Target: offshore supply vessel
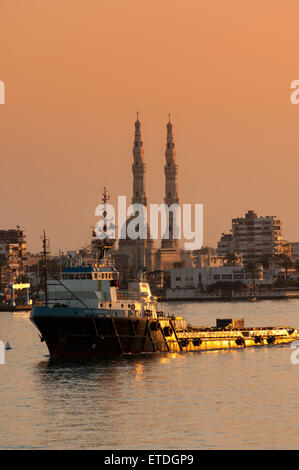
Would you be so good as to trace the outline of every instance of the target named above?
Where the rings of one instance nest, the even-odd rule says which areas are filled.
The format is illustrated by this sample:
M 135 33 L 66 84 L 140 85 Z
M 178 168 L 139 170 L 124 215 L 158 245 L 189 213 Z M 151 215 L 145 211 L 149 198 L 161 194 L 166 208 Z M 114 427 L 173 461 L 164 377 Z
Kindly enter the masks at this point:
M 94 240 L 94 245 L 98 247 L 100 253 L 95 262 L 80 264 L 63 269 L 60 275 L 49 280 L 46 267 L 46 239 L 44 234 L 44 276 L 45 306 L 33 306 L 30 317 L 40 332 L 40 340 L 46 342 L 51 358 L 89 358 L 107 355 L 138 354 L 138 353 L 199 351 L 290 343 L 299 337 L 297 328 L 283 327 L 263 327 L 245 328 L 244 320 L 218 319 L 215 327 L 195 327 L 188 325 L 181 316 L 170 316 L 158 311 L 157 298 L 153 297 L 149 285 L 141 271 L 138 279 L 130 283 L 127 291 L 120 291 L 119 286 L 119 274 L 107 254 L 114 242 L 107 240 Z

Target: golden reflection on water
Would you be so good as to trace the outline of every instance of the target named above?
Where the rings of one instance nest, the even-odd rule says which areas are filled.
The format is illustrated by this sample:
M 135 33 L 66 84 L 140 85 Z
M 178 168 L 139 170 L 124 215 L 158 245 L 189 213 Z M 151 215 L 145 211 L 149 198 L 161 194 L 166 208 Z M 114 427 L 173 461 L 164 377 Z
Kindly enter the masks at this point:
M 135 380 L 139 380 L 143 379 L 144 370 L 144 366 L 143 363 L 139 362 L 137 362 L 134 370 L 135 374 Z
M 165 364 L 170 362 L 170 360 L 174 359 L 179 355 L 176 353 L 165 353 L 165 355 L 161 357 L 160 362 L 161 364 Z
M 49 360 L 46 344 L 40 342 L 37 332 L 27 315 L 16 315 L 3 313 L 0 324 L 2 339 L 8 339 L 14 348 L 6 353 L 6 364 L 0 367 L 1 378 L 0 399 L 1 427 L 5 432 L 0 433 L 0 448 L 48 448 L 101 449 L 134 448 L 187 449 L 299 448 L 299 410 L 298 397 L 299 367 L 290 363 L 290 347 L 267 346 L 267 347 L 135 355 L 84 363 L 62 363 Z M 252 312 L 245 322 L 251 325 L 266 323 L 298 325 L 299 300 L 281 304 L 277 302 L 267 302 L 249 306 Z M 202 322 L 211 325 L 216 317 L 214 305 L 199 305 Z M 193 325 L 199 321 L 195 313 L 188 315 L 188 308 L 193 311 L 197 305 L 179 304 L 183 314 Z M 218 304 L 217 308 L 228 314 L 224 309 L 237 310 L 231 314 L 237 318 L 248 305 L 234 305 Z

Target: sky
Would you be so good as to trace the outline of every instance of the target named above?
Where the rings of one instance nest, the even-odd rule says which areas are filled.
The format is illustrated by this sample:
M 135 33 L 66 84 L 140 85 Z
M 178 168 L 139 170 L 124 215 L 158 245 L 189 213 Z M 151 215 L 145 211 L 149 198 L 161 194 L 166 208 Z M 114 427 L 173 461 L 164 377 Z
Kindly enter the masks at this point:
M 114 204 L 118 195 L 125 195 L 131 201 L 134 128 L 137 110 L 141 121 L 146 167 L 147 202 L 158 203 L 163 202 L 166 129 L 169 112 L 173 123 L 177 157 L 180 203 L 204 204 L 204 245 L 215 246 L 222 232 L 230 230 L 232 218 L 244 215 L 247 210 L 253 209 L 260 215 L 276 215 L 282 219 L 284 237 L 290 241 L 299 241 L 299 201 L 297 195 L 299 167 L 299 106 L 291 103 L 291 81 L 299 79 L 298 28 L 299 4 L 297 0 L 242 0 L 115 0 L 111 2 L 95 0 L 1 0 L 0 5 L 0 80 L 5 83 L 5 104 L 0 106 L 1 197 L 0 201 L 1 229 L 15 228 L 19 224 L 26 232 L 28 249 L 33 252 L 41 251 L 41 230 L 46 229 L 53 251 L 81 248 L 90 240 L 91 227 L 96 224 L 95 208 L 100 201 L 102 189 L 107 186 Z

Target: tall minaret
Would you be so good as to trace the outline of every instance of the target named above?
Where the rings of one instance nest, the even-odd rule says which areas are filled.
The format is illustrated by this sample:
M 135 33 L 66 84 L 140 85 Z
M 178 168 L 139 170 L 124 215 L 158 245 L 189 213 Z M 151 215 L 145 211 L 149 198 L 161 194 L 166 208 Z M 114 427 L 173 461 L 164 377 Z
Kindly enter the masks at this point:
M 141 139 L 141 125 L 137 114 L 137 119 L 135 123 L 135 137 L 133 150 L 134 162 L 132 166 L 133 176 L 133 191 L 132 204 L 143 204 L 145 207 L 147 204 L 147 199 L 145 193 L 145 174 L 146 166 L 144 160 L 144 154 L 143 143 Z
M 166 159 L 166 163 L 164 167 L 165 177 L 165 196 L 164 201 L 167 206 L 171 206 L 173 204 L 179 204 L 178 189 L 177 175 L 178 171 L 178 167 L 176 163 L 176 154 L 175 145 L 173 139 L 173 126 L 170 120 L 170 113 L 169 115 L 169 121 L 167 124 L 167 139 L 165 155 Z M 169 232 L 169 240 L 162 239 L 162 248 L 177 248 L 178 244 L 178 240 L 173 238 L 173 226 L 172 213 L 170 213 Z

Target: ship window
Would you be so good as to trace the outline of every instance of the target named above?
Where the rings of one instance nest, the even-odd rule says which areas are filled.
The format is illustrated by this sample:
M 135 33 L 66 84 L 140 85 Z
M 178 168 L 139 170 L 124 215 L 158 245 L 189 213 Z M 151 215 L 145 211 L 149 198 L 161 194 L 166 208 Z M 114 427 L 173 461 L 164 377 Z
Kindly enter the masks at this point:
M 105 273 L 105 279 L 107 279 L 107 273 Z
M 75 279 L 80 279 L 80 274 L 75 274 Z
M 128 308 L 130 308 L 130 304 L 128 304 Z
M 87 280 L 88 279 L 92 279 L 92 275 L 89 273 L 87 274 L 86 275 Z
M 62 279 L 68 279 L 68 276 L 65 274 L 63 274 L 62 277 Z
M 124 306 L 124 304 L 121 304 L 121 308 L 125 307 Z
M 82 279 L 86 279 L 85 274 L 81 274 L 80 278 Z
M 100 307 L 103 307 L 103 304 L 101 302 Z
M 69 279 L 73 280 L 74 279 L 74 275 L 72 274 L 70 274 L 69 277 Z
M 109 308 L 113 307 L 112 306 L 112 304 L 109 304 Z

